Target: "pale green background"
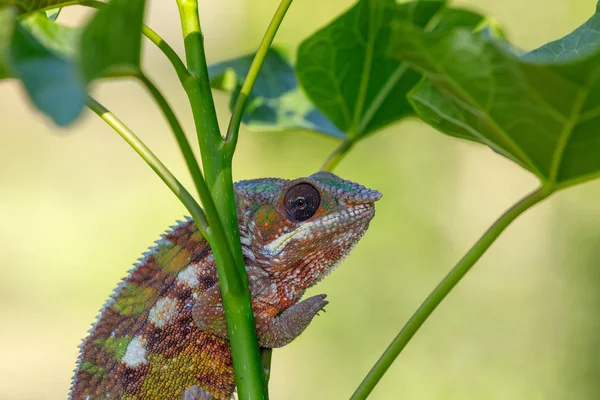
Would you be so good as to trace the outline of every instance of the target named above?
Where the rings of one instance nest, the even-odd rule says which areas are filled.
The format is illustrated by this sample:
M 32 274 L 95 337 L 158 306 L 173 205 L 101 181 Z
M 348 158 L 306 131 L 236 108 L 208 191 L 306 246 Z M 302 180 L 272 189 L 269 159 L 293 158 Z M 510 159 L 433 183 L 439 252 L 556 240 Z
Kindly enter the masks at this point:
M 0 399 L 65 399 L 77 355 L 77 347 L 109 293 L 143 251 L 185 211 L 157 177 L 110 128 L 89 112 L 68 130 L 58 129 L 32 110 L 17 82 L 2 82 L 0 94 Z M 310 293 L 327 292 L 331 305 L 298 340 L 286 348 L 274 352 L 271 399 L 346 399 L 421 301 L 493 220 L 537 183 L 533 177 L 485 147 L 449 138 L 413 120 L 390 127 L 359 144 L 337 169 L 338 174 L 384 192 L 369 232 L 343 266 Z M 528 212 L 510 227 L 425 325 L 374 392 L 372 399 L 600 399 L 600 253 L 597 246 L 600 239 L 600 182 L 593 182 L 561 193 Z M 235 179 L 269 176 L 296 177 L 313 173 L 336 144 L 332 139 L 306 133 L 252 133 L 242 130 L 234 171 Z M 527 50 L 568 33 L 594 12 L 595 0 L 462 1 L 498 19 L 515 43 Z M 214 62 L 255 49 L 278 1 L 205 0 L 201 6 L 209 60 Z M 186 183 L 190 183 L 166 124 L 138 84 L 120 81 L 97 84 L 94 94 L 133 128 Z M 296 0 L 278 36 L 279 42 L 294 44 L 351 4 L 350 0 Z M 144 63 L 149 74 L 156 79 L 192 132 L 185 96 L 168 64 L 152 46 L 145 45 Z M 180 51 L 181 45 L 175 1 L 151 1 L 147 21 Z M 223 127 L 228 120 L 227 96 L 215 95 Z M 83 12 L 69 9 L 64 16 L 66 21 L 79 22 Z

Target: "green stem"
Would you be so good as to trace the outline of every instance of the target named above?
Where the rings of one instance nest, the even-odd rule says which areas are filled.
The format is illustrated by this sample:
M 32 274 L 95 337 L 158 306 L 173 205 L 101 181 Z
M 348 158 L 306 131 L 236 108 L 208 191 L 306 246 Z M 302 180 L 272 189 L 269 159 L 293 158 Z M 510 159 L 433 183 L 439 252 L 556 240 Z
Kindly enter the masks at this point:
M 88 107 L 94 112 L 118 133 L 140 156 L 156 173 L 186 207 L 204 234 L 208 229 L 208 222 L 203 210 L 192 196 L 167 168 L 145 144 L 121 121 L 92 97 L 88 97 Z
M 198 10 L 197 0 L 177 0 L 182 26 L 188 71 L 192 74 L 186 79 L 183 86 L 189 98 L 196 127 L 206 180 L 216 208 L 214 213 L 206 209 L 211 227 L 219 226 L 225 228 L 218 232 L 214 231 L 212 236 L 216 241 L 211 244 L 217 267 L 231 348 L 239 400 L 268 398 L 262 371 L 249 290 L 241 248 L 231 170 L 231 158 L 225 159 L 221 150 L 224 141 L 220 133 L 210 85 Z M 217 218 L 214 226 L 212 218 Z
M 290 6 L 293 0 L 282 0 L 272 19 L 252 62 L 234 106 L 228 129 L 225 144 L 227 154 L 232 157 L 237 143 L 239 130 L 243 114 L 249 97 L 265 59 L 269 49 L 286 13 Z
M 263 369 L 265 383 L 268 387 L 268 383 L 270 378 L 271 368 L 272 352 L 273 348 L 261 348 L 261 361 Z
M 542 188 L 533 192 L 522 199 L 505 212 L 484 234 L 479 240 L 438 285 L 417 310 L 388 347 L 351 397 L 352 400 L 365 400 L 388 369 L 418 330 L 441 302 L 479 259 L 510 223 L 525 211 L 550 195 L 553 190 Z
M 352 139 L 346 139 L 341 143 L 339 147 L 334 150 L 326 160 L 322 166 L 321 165 L 321 170 L 326 171 L 332 172 L 333 170 L 345 156 L 354 145 L 355 141 Z
M 202 186 L 206 186 L 199 165 L 185 134 L 182 127 L 170 106 L 162 94 L 148 77 L 144 73 L 140 72 L 135 75 L 150 93 L 158 105 L 167 120 L 182 153 L 199 194 Z
M 185 65 L 181 59 L 175 51 L 163 38 L 159 36 L 156 32 L 146 25 L 144 25 L 142 29 L 142 33 L 153 43 L 158 47 L 167 58 L 170 62 L 174 68 L 177 75 L 179 79 L 182 84 L 190 75 Z
M 183 32 L 187 66 L 187 70 L 191 75 L 184 81 L 183 85 L 190 100 L 191 104 L 199 142 L 202 151 L 201 155 L 208 185 L 212 189 L 213 183 L 216 179 L 215 172 L 212 168 L 207 169 L 207 165 L 212 164 L 217 150 L 221 148 L 223 140 L 219 130 L 218 122 L 210 85 L 206 60 L 203 35 L 201 31 L 198 10 L 198 0 L 177 0 Z M 217 194 L 213 193 L 216 199 Z
M 209 187 L 224 227 L 230 249 L 233 253 L 242 283 L 247 287 L 247 282 L 243 257 L 239 240 L 239 234 L 231 169 L 231 163 L 221 150 L 224 142 L 220 132 L 209 79 L 203 40 L 198 12 L 198 5 L 196 0 L 177 0 L 182 26 L 188 69 L 191 74 L 184 82 L 184 88 L 188 96 L 191 106 L 199 143 L 206 182 Z

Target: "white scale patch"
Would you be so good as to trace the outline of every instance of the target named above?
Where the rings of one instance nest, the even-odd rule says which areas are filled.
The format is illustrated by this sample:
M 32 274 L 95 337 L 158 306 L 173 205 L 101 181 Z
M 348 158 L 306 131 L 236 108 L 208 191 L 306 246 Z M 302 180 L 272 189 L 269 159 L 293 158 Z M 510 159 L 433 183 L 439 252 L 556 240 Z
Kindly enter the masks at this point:
M 305 237 L 310 232 L 311 228 L 315 225 L 315 221 L 312 221 L 299 226 L 298 228 L 291 232 L 282 235 L 265 246 L 264 249 L 268 254 L 274 255 L 282 251 L 286 243 L 293 238 L 300 239 Z
M 168 323 L 177 315 L 178 311 L 178 300 L 167 297 L 162 297 L 164 298 L 159 299 L 149 313 L 149 320 L 154 323 L 158 327 L 162 327 Z
M 194 264 L 190 264 L 188 267 L 179 272 L 177 278 L 177 282 L 181 282 L 187 285 L 191 288 L 196 287 L 199 283 L 197 275 L 197 269 Z
M 148 362 L 146 358 L 146 350 L 145 346 L 146 344 L 144 340 L 137 336 L 132 339 L 126 350 L 125 354 L 121 360 L 124 363 L 128 366 L 132 367 L 136 367 L 140 365 L 145 364 Z

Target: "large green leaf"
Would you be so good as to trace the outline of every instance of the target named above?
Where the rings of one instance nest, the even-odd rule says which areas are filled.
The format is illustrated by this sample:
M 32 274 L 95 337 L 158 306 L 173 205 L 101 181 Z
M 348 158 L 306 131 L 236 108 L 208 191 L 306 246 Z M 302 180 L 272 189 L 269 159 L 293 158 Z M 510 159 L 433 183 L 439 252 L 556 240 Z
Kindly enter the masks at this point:
M 416 87 L 410 95 L 411 101 L 417 112 L 424 120 L 445 133 L 479 142 L 510 158 L 534 173 L 549 187 L 564 187 L 600 176 L 600 45 L 597 38 L 600 16 L 597 10 L 593 17 L 577 30 L 563 38 L 522 56 L 507 45 L 484 34 L 477 34 L 461 29 L 437 33 L 424 33 L 418 27 L 400 23 L 395 26 L 395 37 L 391 51 L 394 56 L 422 72 L 426 79 Z
M 142 33 L 145 4 L 145 0 L 111 0 L 109 4 L 99 10 L 83 32 L 81 43 L 81 67 L 85 77 L 89 81 L 102 76 L 138 71 L 140 66 Z
M 399 21 L 410 22 L 422 29 L 443 30 L 456 26 L 474 27 L 482 21 L 483 17 L 473 12 L 446 8 L 443 0 L 429 0 L 400 3 L 395 0 L 360 0 L 353 7 L 307 39 L 300 46 L 298 52 L 297 73 L 300 83 L 312 101 L 340 130 L 352 137 L 358 137 L 415 113 L 406 98 L 406 93 L 420 80 L 420 75 L 389 55 L 388 50 L 392 26 Z
M 317 110 L 300 89 L 292 66 L 284 51 L 279 48 L 271 48 L 268 52 L 249 99 L 248 105 L 244 113 L 242 121 L 252 130 L 308 130 L 322 133 L 343 139 L 344 135 L 325 117 Z M 248 55 L 211 65 L 209 69 L 211 84 L 214 88 L 231 92 L 231 107 L 233 105 L 249 69 L 254 56 Z
M 73 121 L 80 113 L 86 102 L 86 85 L 93 79 L 112 74 L 135 71 L 139 69 L 141 53 L 141 36 L 145 0 L 113 0 L 98 11 L 91 22 L 83 31 L 58 24 L 43 11 L 66 4 L 64 1 L 18 1 L 0 0 L 0 78 L 12 77 L 20 79 L 36 107 L 48 115 L 59 125 L 64 125 Z M 16 20 L 13 11 L 14 7 L 27 14 Z
M 12 76 L 21 80 L 25 88 L 36 107 L 49 116 L 59 125 L 65 125 L 71 122 L 81 111 L 85 104 L 86 95 L 84 83 L 73 61 L 47 48 L 39 41 L 22 24 L 17 23 L 12 36 L 9 54 L 9 69 Z

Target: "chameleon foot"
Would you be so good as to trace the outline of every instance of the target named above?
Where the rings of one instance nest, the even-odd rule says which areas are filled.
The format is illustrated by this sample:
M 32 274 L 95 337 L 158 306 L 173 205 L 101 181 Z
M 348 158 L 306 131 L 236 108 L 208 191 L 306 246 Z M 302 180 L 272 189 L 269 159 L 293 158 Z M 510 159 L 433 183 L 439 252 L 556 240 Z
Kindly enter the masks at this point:
M 281 315 L 271 318 L 256 318 L 258 338 L 260 346 L 270 348 L 283 347 L 292 341 L 302 333 L 313 319 L 328 303 L 325 299 L 327 295 L 321 294 L 306 299 L 286 309 Z

